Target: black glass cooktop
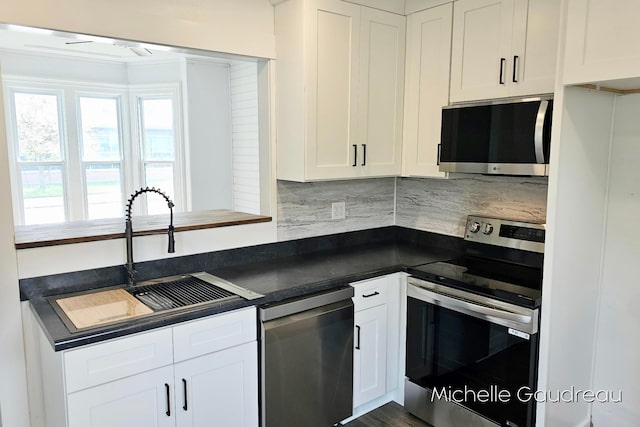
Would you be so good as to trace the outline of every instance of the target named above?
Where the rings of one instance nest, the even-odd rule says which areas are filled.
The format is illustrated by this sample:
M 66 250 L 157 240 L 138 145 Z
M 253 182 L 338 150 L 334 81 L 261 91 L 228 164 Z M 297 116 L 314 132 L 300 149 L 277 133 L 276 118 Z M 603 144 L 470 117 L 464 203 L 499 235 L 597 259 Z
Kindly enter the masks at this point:
M 488 296 L 523 306 L 530 307 L 539 307 L 541 298 L 542 276 L 541 268 L 537 268 L 487 259 L 466 256 L 454 260 L 425 264 L 410 269 L 409 273 L 416 277 L 436 283 Z

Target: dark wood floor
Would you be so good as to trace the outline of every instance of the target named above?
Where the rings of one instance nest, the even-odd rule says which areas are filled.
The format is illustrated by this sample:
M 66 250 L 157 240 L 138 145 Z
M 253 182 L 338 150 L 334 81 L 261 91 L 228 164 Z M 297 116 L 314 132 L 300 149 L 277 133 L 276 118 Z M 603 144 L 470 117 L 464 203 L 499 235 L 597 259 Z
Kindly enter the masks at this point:
M 354 420 L 345 425 L 345 427 L 428 427 L 430 426 L 421 420 L 410 414 L 401 406 L 395 402 L 391 402 Z

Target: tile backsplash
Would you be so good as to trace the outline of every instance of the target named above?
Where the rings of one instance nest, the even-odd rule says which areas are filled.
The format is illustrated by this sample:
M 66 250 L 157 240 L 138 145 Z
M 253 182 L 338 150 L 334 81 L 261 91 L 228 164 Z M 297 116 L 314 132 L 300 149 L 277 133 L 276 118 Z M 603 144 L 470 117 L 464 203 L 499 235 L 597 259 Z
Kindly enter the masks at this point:
M 395 177 L 370 179 L 301 183 L 286 181 L 278 181 L 278 240 L 280 241 L 394 225 L 394 205 Z M 331 206 L 332 202 L 345 202 L 346 219 L 331 220 Z
M 476 214 L 543 223 L 546 217 L 547 177 L 519 177 L 474 175 L 468 178 L 444 179 L 399 178 L 397 182 L 396 217 L 396 225 L 454 236 L 463 237 L 467 215 Z
M 528 221 L 544 222 L 546 217 L 547 177 L 521 177 L 469 175 L 469 178 L 445 179 L 405 178 L 384 178 L 304 183 L 278 181 L 278 240 L 282 241 L 394 225 L 463 238 L 466 218 L 470 213 Z M 331 220 L 331 203 L 342 201 L 346 203 L 346 219 Z

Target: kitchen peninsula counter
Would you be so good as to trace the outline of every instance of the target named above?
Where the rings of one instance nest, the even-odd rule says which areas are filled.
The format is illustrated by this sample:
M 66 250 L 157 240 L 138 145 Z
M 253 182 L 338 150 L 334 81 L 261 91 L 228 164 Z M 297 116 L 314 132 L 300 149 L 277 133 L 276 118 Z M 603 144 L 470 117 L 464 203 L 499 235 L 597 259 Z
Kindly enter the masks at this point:
M 30 301 L 31 307 L 48 340 L 56 351 L 62 350 L 166 326 L 248 306 L 268 304 L 321 292 L 357 281 L 398 272 L 405 272 L 413 266 L 452 258 L 461 252 L 461 239 L 392 226 L 378 229 L 236 249 L 173 259 L 140 263 L 141 279 L 204 271 L 265 296 L 251 301 L 238 298 L 158 313 L 150 316 L 74 332 L 70 332 L 51 305 L 48 297 L 124 284 L 123 267 L 118 266 L 89 271 L 21 280 L 22 297 Z

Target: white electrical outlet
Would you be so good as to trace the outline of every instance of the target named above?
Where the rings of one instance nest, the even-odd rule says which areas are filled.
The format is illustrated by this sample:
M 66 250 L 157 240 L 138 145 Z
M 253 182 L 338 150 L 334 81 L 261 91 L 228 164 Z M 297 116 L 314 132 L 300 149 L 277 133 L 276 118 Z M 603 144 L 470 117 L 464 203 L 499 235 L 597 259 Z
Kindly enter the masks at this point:
M 332 211 L 331 209 L 332 215 L 332 220 L 343 219 L 345 219 L 346 215 L 346 211 L 345 202 L 335 202 L 331 204 Z

